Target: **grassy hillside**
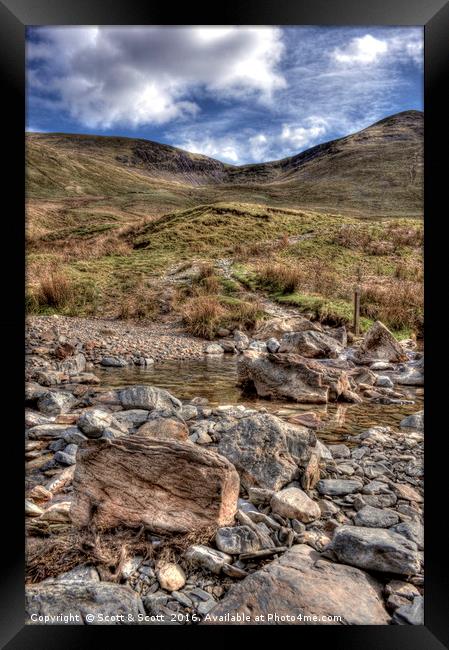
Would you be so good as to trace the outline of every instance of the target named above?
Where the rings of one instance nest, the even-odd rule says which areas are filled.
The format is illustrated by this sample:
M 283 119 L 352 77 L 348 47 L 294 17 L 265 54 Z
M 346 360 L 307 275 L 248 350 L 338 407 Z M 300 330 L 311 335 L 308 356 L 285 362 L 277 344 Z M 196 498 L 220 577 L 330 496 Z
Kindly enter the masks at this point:
M 280 207 L 301 207 L 357 216 L 422 216 L 422 180 L 423 114 L 417 111 L 408 111 L 387 118 L 355 134 L 314 147 L 297 155 L 278 161 L 242 166 L 227 165 L 215 160 L 165 145 L 136 139 L 65 134 L 27 134 L 27 197 L 34 201 L 50 199 L 60 201 L 62 210 L 67 197 L 100 197 L 114 207 L 125 202 L 131 211 L 138 205 L 145 213 L 160 214 L 174 209 L 224 201 L 265 204 Z
M 419 329 L 422 319 L 422 269 L 421 265 L 422 225 L 418 220 L 396 219 L 367 222 L 351 217 L 249 204 L 219 203 L 178 211 L 132 226 L 110 228 L 104 231 L 65 234 L 65 242 L 48 238 L 29 248 L 29 308 L 46 313 L 55 311 L 128 317 L 159 318 L 162 312 L 175 317 L 184 314 L 189 305 L 198 309 L 198 299 L 208 298 L 204 307 L 218 313 L 224 304 L 241 308 L 244 301 L 248 319 L 248 302 L 253 304 L 255 311 L 261 311 L 257 304 L 262 295 L 280 304 L 294 306 L 316 318 L 331 323 L 349 323 L 351 319 L 352 292 L 356 283 L 363 287 L 362 310 L 367 326 L 370 319 L 381 318 L 399 332 Z M 63 299 L 53 298 L 62 282 Z

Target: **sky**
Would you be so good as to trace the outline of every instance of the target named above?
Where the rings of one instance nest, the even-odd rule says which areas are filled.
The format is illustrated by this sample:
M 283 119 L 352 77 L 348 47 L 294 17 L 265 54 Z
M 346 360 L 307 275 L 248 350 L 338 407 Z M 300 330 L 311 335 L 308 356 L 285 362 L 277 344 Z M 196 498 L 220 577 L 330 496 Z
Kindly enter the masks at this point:
M 204 27 L 110 26 L 64 27 L 28 27 L 27 32 L 27 131 L 89 133 L 143 138 L 172 145 L 237 165 L 278 159 L 295 154 L 317 144 L 353 133 L 391 114 L 410 109 L 423 110 L 423 29 L 419 27 L 292 27 Z

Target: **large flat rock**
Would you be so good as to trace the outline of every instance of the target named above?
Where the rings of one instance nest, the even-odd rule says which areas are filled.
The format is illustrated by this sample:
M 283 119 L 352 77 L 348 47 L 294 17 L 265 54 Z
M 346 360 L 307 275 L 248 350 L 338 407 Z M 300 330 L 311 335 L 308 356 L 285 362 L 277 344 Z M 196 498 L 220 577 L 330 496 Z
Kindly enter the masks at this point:
M 94 518 L 97 525 L 107 528 L 123 525 L 133 527 L 143 525 L 154 532 L 188 532 L 214 525 L 226 525 L 232 522 L 236 510 L 239 491 L 239 477 L 234 467 L 226 458 L 189 442 L 173 440 L 161 440 L 135 435 L 112 440 L 93 440 L 83 444 L 78 451 L 75 475 L 73 481 L 73 499 L 71 515 L 73 523 L 79 527 L 87 526 Z
M 366 573 L 353 567 L 333 563 L 320 557 L 311 547 L 302 544 L 293 547 L 280 558 L 268 564 L 231 588 L 223 600 L 210 611 L 203 623 L 208 624 L 221 624 L 220 617 L 238 615 L 250 616 L 250 620 L 237 622 L 244 624 L 273 624 L 285 622 L 295 624 L 330 624 L 381 625 L 389 623 L 390 618 L 384 607 L 381 592 L 381 584 Z M 283 621 L 275 620 L 275 614 L 279 617 L 292 616 L 293 620 Z M 328 617 L 340 616 L 341 620 L 323 620 Z M 312 618 L 304 620 L 304 616 Z

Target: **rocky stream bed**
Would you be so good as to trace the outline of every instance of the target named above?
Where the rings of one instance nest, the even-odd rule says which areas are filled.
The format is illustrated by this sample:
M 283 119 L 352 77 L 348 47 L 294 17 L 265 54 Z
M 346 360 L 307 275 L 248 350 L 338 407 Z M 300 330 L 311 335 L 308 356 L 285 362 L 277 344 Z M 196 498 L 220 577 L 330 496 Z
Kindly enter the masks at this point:
M 159 331 L 116 324 L 107 325 L 75 319 L 51 317 L 29 319 L 27 337 L 25 436 L 27 560 L 26 623 L 63 624 L 68 613 L 80 624 L 423 624 L 423 396 L 424 356 L 411 339 L 398 343 L 382 324 L 376 322 L 364 338 L 349 341 L 344 328 L 325 328 L 302 317 L 270 319 L 252 334 L 224 332 L 214 343 L 181 337 L 168 340 Z M 176 377 L 176 361 L 195 358 L 205 373 L 201 384 L 181 369 Z M 206 386 L 209 381 L 217 385 L 220 360 L 234 368 L 218 391 Z M 339 409 L 346 409 L 346 426 L 339 421 Z M 158 365 L 163 359 L 172 359 L 167 369 Z

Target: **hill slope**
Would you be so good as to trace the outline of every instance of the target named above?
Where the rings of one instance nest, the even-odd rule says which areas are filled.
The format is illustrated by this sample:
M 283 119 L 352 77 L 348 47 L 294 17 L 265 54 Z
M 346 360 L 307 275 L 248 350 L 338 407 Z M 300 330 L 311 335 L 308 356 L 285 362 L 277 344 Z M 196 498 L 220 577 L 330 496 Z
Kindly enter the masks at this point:
M 220 201 L 253 202 L 276 206 L 306 207 L 362 216 L 422 216 L 423 152 L 423 114 L 417 111 L 407 111 L 387 118 L 355 134 L 319 145 L 297 155 L 277 161 L 241 166 L 227 165 L 216 160 L 159 143 L 138 139 L 67 134 L 27 134 L 27 195 L 29 199 L 48 199 L 62 201 L 70 197 L 100 197 L 119 202 L 126 198 L 129 205 L 139 204 L 138 214 L 160 214 L 169 210 Z

